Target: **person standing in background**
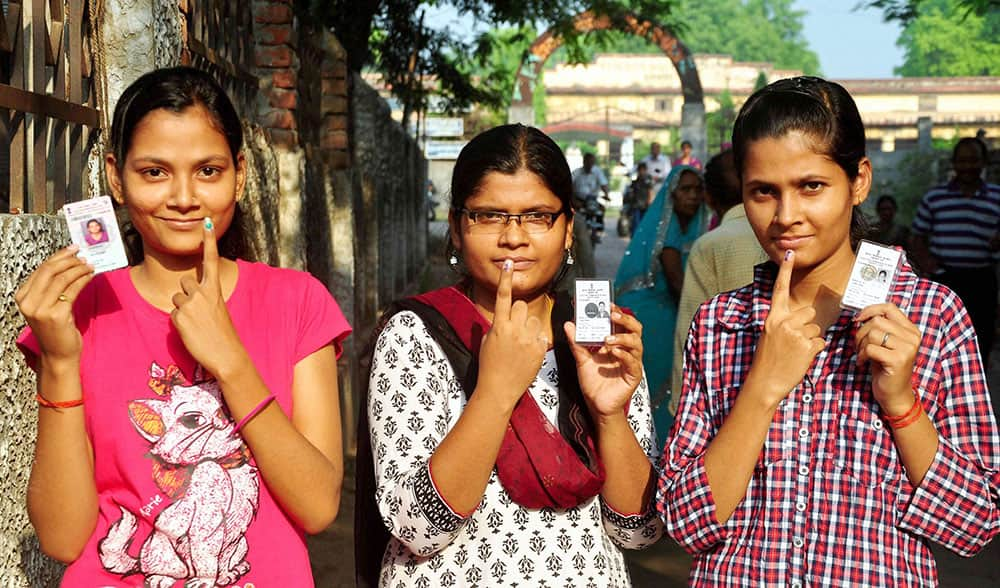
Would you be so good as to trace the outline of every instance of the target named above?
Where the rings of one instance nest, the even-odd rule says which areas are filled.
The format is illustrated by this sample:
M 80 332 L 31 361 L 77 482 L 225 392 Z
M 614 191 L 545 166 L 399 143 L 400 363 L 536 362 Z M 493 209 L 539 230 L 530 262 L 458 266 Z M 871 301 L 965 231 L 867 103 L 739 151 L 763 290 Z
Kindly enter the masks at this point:
M 661 152 L 661 144 L 657 142 L 653 142 L 650 146 L 650 153 L 642 159 L 640 163 L 645 163 L 650 176 L 653 182 L 652 194 L 657 195 L 671 170 L 671 164 L 669 158 Z
M 643 325 L 642 336 L 645 348 L 644 363 L 654 410 L 654 420 L 658 431 L 668 432 L 672 420 L 668 408 L 667 390 L 670 382 L 673 336 L 677 314 L 677 304 L 683 285 L 684 264 L 693 242 L 706 231 L 710 214 L 704 203 L 704 186 L 700 172 L 687 166 L 675 166 L 640 224 L 625 253 L 616 272 L 614 283 L 617 303 L 631 310 Z
M 679 156 L 672 162 L 673 166 L 686 165 L 701 170 L 702 168 L 702 162 L 692 154 L 693 147 L 690 141 L 684 140 L 681 144 L 681 155 Z
M 651 202 L 653 194 L 653 181 L 648 172 L 646 163 L 640 162 L 637 168 L 637 174 L 636 179 L 629 185 L 630 213 L 630 223 L 629 227 L 630 237 L 634 235 Z
M 721 221 L 720 225 L 696 240 L 688 256 L 674 336 L 673 367 L 671 374 L 671 396 L 669 408 L 671 414 L 676 414 L 683 374 L 683 352 L 691 321 L 699 305 L 718 294 L 744 286 L 752 281 L 755 265 L 768 260 L 750 226 L 742 201 L 741 185 L 731 149 L 727 149 L 709 160 L 705 170 L 705 197 L 708 204 Z
M 575 267 L 571 268 L 574 273 L 575 277 L 587 278 L 596 276 L 596 271 L 591 233 L 586 217 L 588 201 L 592 199 L 596 201 L 599 193 L 603 193 L 603 197 L 608 198 L 608 180 L 600 168 L 596 166 L 596 159 L 594 153 L 586 153 L 583 158 L 583 166 L 572 173 L 573 196 L 573 207 L 578 214 L 573 228 L 574 236 Z
M 987 365 L 994 338 L 998 288 L 995 267 L 995 253 L 1000 247 L 998 232 L 1000 225 L 1000 186 L 987 183 L 981 178 L 987 155 L 984 143 L 972 136 L 958 141 L 954 148 L 952 161 L 954 176 L 950 182 L 933 188 L 922 198 L 912 225 L 911 251 L 919 267 L 930 278 L 951 288 L 962 300 L 973 322 L 983 363 Z
M 909 246 L 909 228 L 894 221 L 898 207 L 896 200 L 890 195 L 881 195 L 877 201 L 876 207 L 878 218 L 877 223 L 871 227 L 869 239 L 885 245 L 901 247 L 905 248 Z

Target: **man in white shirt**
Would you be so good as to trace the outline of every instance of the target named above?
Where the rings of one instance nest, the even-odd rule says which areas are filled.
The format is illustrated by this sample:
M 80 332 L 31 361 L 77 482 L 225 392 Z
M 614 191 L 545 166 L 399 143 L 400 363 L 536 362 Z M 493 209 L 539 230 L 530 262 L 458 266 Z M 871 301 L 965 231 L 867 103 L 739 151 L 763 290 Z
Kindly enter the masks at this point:
M 671 169 L 671 164 L 669 158 L 665 155 L 661 153 L 661 145 L 657 142 L 653 142 L 650 147 L 650 154 L 643 158 L 641 162 L 646 164 L 647 170 L 653 181 L 652 197 L 655 198 L 667 177 Z
M 583 167 L 579 168 L 573 172 L 573 187 L 576 213 L 574 219 L 574 241 L 576 276 L 583 278 L 596 276 L 596 270 L 590 231 L 586 221 L 586 204 L 589 199 L 597 199 L 601 191 L 606 199 L 608 195 L 608 182 L 602 170 L 595 165 L 596 157 L 591 153 L 586 153 L 583 159 Z

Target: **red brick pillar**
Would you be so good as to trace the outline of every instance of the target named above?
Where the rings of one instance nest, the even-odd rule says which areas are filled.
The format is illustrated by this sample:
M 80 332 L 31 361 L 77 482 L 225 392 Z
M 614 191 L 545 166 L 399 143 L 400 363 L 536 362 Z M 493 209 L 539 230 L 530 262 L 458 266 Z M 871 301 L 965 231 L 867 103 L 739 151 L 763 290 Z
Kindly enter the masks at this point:
M 296 22 L 291 0 L 258 0 L 253 3 L 255 19 L 254 35 L 256 44 L 256 58 L 257 74 L 261 82 L 262 99 L 259 106 L 258 121 L 267 131 L 273 145 L 293 149 L 299 144 L 295 113 L 298 101 L 296 86 L 298 77 L 299 61 L 296 49 L 298 43 Z
M 350 147 L 349 132 L 350 94 L 349 89 L 350 83 L 346 52 L 330 33 L 325 33 L 325 53 L 321 70 L 321 105 L 322 126 L 320 134 L 320 141 L 325 160 L 333 169 L 345 169 L 350 166 Z

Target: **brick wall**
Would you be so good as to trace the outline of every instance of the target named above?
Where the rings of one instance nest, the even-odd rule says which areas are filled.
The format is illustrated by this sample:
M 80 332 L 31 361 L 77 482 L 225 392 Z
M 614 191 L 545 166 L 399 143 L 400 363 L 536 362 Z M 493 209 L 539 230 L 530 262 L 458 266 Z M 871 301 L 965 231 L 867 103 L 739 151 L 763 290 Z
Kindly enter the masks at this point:
M 258 121 L 267 132 L 275 147 L 295 148 L 299 143 L 299 126 L 296 120 L 296 111 L 299 103 L 297 85 L 300 62 L 298 52 L 298 22 L 291 1 L 258 1 L 253 2 L 254 17 L 255 59 L 258 76 L 261 82 L 258 110 Z

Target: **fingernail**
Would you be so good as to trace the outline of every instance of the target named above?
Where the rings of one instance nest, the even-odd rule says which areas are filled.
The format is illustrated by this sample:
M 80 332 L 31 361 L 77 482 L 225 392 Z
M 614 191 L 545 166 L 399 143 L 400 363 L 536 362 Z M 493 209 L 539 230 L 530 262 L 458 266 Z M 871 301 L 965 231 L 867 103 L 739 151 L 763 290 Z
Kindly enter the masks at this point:
M 204 225 L 206 229 L 211 230 L 213 229 L 214 225 L 210 217 L 205 217 L 204 220 Z
M 67 250 L 71 252 L 75 252 L 79 250 L 80 249 L 79 245 L 74 243 L 75 244 L 68 245 Z
M 514 263 L 511 259 L 506 259 L 503 264 L 503 270 L 510 272 L 513 267 Z
M 612 314 L 612 318 L 616 319 L 620 319 L 622 318 L 622 314 L 618 312 L 613 312 Z
M 794 254 L 793 250 L 790 249 L 785 251 L 784 260 L 786 261 L 791 260 Z
M 612 335 L 605 338 L 605 342 L 610 344 L 616 342 L 617 338 L 613 335 Z

